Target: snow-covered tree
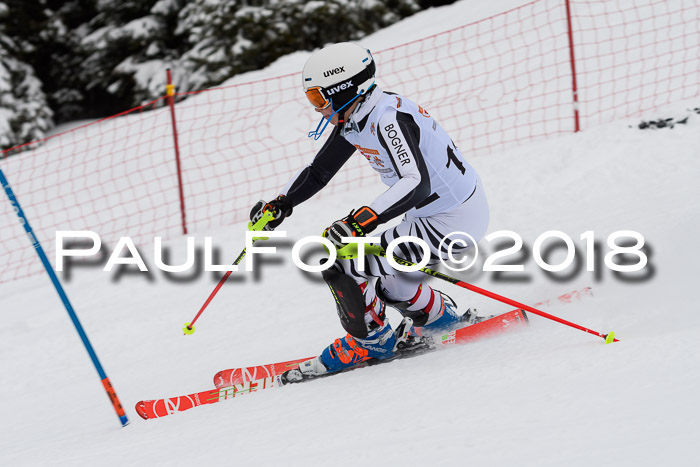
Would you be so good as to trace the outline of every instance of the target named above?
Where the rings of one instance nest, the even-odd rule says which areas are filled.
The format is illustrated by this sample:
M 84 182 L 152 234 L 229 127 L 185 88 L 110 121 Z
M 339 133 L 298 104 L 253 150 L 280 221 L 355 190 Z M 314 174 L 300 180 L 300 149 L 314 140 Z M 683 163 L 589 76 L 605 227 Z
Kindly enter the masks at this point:
M 98 98 L 111 109 L 120 110 L 146 102 L 164 94 L 165 70 L 181 52 L 181 42 L 174 35 L 178 13 L 187 0 L 97 0 L 97 14 L 87 25 L 88 32 L 81 38 L 79 53 L 84 59 L 80 75 L 92 100 Z
M 186 71 L 189 81 L 185 86 L 191 89 L 213 86 L 238 73 L 262 68 L 281 56 L 299 50 L 310 50 L 333 42 L 357 40 L 368 34 L 397 21 L 418 11 L 419 7 L 413 0 L 333 0 L 317 1 L 295 0 L 191 0 L 180 13 L 177 32 L 185 37 L 189 50 L 181 57 L 180 64 Z
M 32 67 L 20 60 L 21 52 L 16 42 L 7 35 L 5 26 L 7 18 L 11 14 L 7 4 L 0 2 L 0 148 L 4 149 L 44 137 L 46 132 L 53 125 L 52 118 L 53 114 L 49 107 L 40 81 L 36 76 Z
M 88 23 L 97 13 L 95 0 L 63 0 L 50 3 L 45 10 L 46 17 L 38 32 L 25 40 L 33 45 L 31 59 L 39 77 L 42 81 L 51 107 L 55 112 L 57 121 L 62 121 L 93 116 L 100 116 L 105 114 L 90 109 L 90 101 L 86 92 L 87 86 L 81 72 L 85 58 L 81 48 L 82 38 L 89 32 Z M 93 100 L 99 103 L 99 98 Z
M 80 41 L 81 75 L 91 102 L 100 100 L 103 107 L 116 111 L 145 102 L 164 94 L 164 69 L 170 67 L 175 70 L 180 92 L 217 85 L 236 74 L 261 68 L 283 55 L 298 50 L 309 50 L 340 40 L 355 40 L 420 10 L 415 0 L 328 0 L 324 1 L 284 0 L 94 0 L 97 13 L 88 23 Z
M 149 101 L 164 94 L 165 68 L 174 69 L 179 91 L 187 91 L 214 86 L 239 73 L 264 67 L 283 55 L 299 50 L 312 50 L 333 42 L 359 39 L 416 12 L 422 7 L 451 0 L 90 0 L 0 0 L 5 16 L 10 9 L 12 20 L 3 22 L 5 28 L 0 27 L 0 57 L 2 61 L 2 113 L 6 128 L 10 128 L 8 115 L 19 115 L 17 99 L 32 99 L 34 133 L 14 120 L 13 133 L 21 129 L 24 134 L 39 134 L 52 124 L 46 102 L 52 108 L 58 121 L 109 115 Z M 25 107 L 21 113 L 26 119 L 32 113 Z M 37 78 L 43 83 L 44 95 Z

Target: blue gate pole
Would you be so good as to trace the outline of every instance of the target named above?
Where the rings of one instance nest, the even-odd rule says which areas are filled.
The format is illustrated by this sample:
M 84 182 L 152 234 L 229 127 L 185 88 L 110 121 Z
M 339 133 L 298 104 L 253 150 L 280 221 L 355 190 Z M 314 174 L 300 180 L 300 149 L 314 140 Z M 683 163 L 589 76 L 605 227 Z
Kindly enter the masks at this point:
M 126 426 L 129 422 L 124 410 L 80 322 L 72 306 L 41 245 L 34 233 L 9 184 L 2 170 L 0 168 L 0 184 L 5 192 L 11 204 L 43 264 L 75 327 L 96 369 L 109 398 L 123 426 Z

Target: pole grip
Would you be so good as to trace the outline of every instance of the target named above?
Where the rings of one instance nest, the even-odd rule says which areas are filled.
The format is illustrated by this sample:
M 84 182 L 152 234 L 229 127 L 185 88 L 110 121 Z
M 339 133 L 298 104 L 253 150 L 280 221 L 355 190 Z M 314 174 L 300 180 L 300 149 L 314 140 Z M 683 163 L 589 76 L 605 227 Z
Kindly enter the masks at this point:
M 227 280 L 231 273 L 231 271 L 227 271 L 217 284 L 204 303 L 192 321 L 185 325 L 186 329 L 192 331 L 195 323 L 204 311 Z M 274 215 L 268 211 L 263 214 L 263 216 L 254 224 L 250 221 L 248 225 L 248 230 L 253 231 L 261 231 L 267 224 L 267 223 L 274 219 Z M 233 265 L 238 265 L 242 260 L 246 253 L 245 247 L 233 263 Z M 253 237 L 253 243 L 259 240 L 267 239 L 267 237 Z M 186 331 L 185 334 L 191 334 Z

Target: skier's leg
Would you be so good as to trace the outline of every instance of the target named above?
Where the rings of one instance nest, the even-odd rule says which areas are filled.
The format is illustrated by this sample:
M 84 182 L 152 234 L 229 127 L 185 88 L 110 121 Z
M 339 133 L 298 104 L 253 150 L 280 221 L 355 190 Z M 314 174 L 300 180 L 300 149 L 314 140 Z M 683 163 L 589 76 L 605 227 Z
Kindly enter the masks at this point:
M 336 307 L 339 318 L 344 329 L 351 335 L 357 338 L 365 338 L 368 334 L 368 328 L 365 322 L 365 298 L 363 292 L 357 282 L 351 277 L 341 273 L 339 270 L 333 267 L 322 272 L 322 276 L 329 287 L 336 303 Z
M 343 327 L 348 333 L 345 337 L 338 338 L 317 357 L 301 364 L 300 369 L 304 374 L 316 376 L 329 372 L 340 371 L 372 358 L 383 359 L 393 356 L 395 339 L 394 333 L 384 314 L 385 305 L 377 299 L 375 292 L 366 279 L 360 277 L 361 282 L 334 266 L 321 274 L 328 285 L 335 300 L 337 312 Z
M 435 290 L 424 281 L 417 283 L 405 274 L 386 276 L 377 280 L 376 289 L 377 296 L 388 305 L 397 309 L 404 316 L 410 317 L 413 321 L 415 327 L 421 327 L 426 330 L 437 331 L 454 328 L 462 323 L 463 319 L 457 312 L 455 303 L 439 291 Z M 403 300 L 394 297 L 401 296 L 403 290 L 403 297 L 411 297 Z
M 464 253 L 483 237 L 487 229 L 489 217 L 488 205 L 480 181 L 477 189 L 469 200 L 451 211 L 426 218 L 417 218 L 408 216 L 397 226 L 384 232 L 381 236 L 381 244 L 385 249 L 394 239 L 410 235 L 420 238 L 428 244 L 431 252 L 431 259 L 427 267 L 433 267 L 439 263 L 439 259 L 449 260 L 448 249 L 451 241 L 462 240 L 452 244 L 452 253 L 458 256 Z M 367 257 L 368 265 L 367 274 L 377 277 L 376 291 L 381 300 L 400 311 L 405 316 L 412 317 L 415 326 L 420 326 L 427 330 L 445 330 L 460 324 L 473 318 L 468 311 L 462 316 L 457 315 L 455 302 L 442 293 L 431 288 L 425 280 L 426 276 L 422 272 L 405 273 L 395 271 L 389 267 L 387 258 Z M 423 250 L 412 244 L 400 244 L 393 253 L 402 258 L 418 264 L 422 258 Z M 449 241 L 440 242 L 449 235 Z M 468 233 L 473 240 L 461 233 Z
M 440 330 L 452 327 L 461 322 L 461 318 L 456 312 L 456 306 L 452 300 L 446 300 L 442 293 L 434 290 L 423 280 L 424 276 L 421 272 L 409 273 L 396 272 L 389 264 L 387 258 L 370 255 L 364 258 L 364 271 L 359 269 L 359 259 L 338 260 L 324 277 L 334 293 L 339 316 L 348 335 L 327 348 L 310 366 L 316 371 L 326 368 L 330 371 L 337 371 L 370 358 L 387 358 L 393 354 L 394 337 L 389 324 L 384 318 L 384 303 L 394 306 L 405 315 L 414 319 L 416 325 L 428 330 Z M 426 218 L 405 217 L 399 225 L 384 232 L 381 236 L 381 243 L 384 248 L 395 238 L 412 235 L 423 239 L 431 248 L 431 265 L 437 264 L 439 256 L 447 260 L 448 253 L 447 245 L 440 245 L 440 241 L 448 234 L 459 231 L 468 233 L 478 242 L 485 233 L 488 225 L 488 206 L 480 182 L 471 198 L 451 211 Z M 394 254 L 412 262 L 420 262 L 422 250 L 411 244 L 400 244 Z M 454 245 L 453 253 L 457 254 L 473 246 L 471 240 L 465 237 L 465 246 Z M 376 288 L 369 283 L 373 278 L 380 278 Z M 362 309 L 360 295 L 364 298 L 364 309 Z M 362 328 L 362 318 L 367 328 Z M 381 297 L 378 301 L 376 289 Z M 348 298 L 339 296 L 338 291 Z

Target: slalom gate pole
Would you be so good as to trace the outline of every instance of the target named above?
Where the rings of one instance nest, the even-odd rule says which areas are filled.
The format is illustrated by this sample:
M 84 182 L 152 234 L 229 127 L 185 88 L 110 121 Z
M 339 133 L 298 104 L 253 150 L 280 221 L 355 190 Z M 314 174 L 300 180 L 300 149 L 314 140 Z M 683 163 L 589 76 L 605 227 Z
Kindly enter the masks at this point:
M 423 273 L 437 278 L 509 305 L 529 312 L 554 321 L 599 337 L 604 339 L 606 344 L 620 341 L 615 336 L 614 331 L 607 334 L 601 333 L 576 324 L 539 310 L 527 305 L 481 288 L 431 269 L 424 267 L 419 270 Z M 386 257 L 386 253 L 381 246 L 375 245 L 365 245 L 365 253 Z M 399 264 L 406 266 L 416 266 L 416 263 L 411 262 L 398 257 L 394 255 L 394 260 Z M 341 251 L 338 251 L 338 258 L 341 258 Z M 353 253 L 349 253 L 346 257 L 351 257 Z
M 65 307 L 96 369 L 105 390 L 122 425 L 126 426 L 129 422 L 123 407 L 92 346 L 71 304 L 42 247 L 39 241 L 35 235 L 27 219 L 2 170 L 0 168 L 0 184 L 5 192 L 13 208 L 20 220 L 41 261 Z
M 185 202 L 182 178 L 182 173 L 178 134 L 175 110 L 175 86 L 172 82 L 172 75 L 169 67 L 166 71 L 166 76 L 167 80 L 166 91 L 167 101 L 170 111 L 173 134 L 174 149 L 177 175 L 182 227 L 183 231 L 183 235 L 187 235 L 187 228 L 186 217 Z
M 190 335 L 194 333 L 194 324 L 201 315 L 230 276 L 232 271 L 228 270 L 220 280 L 214 289 L 204 303 L 192 321 L 184 324 L 183 331 L 185 335 Z M 261 231 L 266 226 L 268 222 L 274 219 L 273 213 L 267 210 L 263 215 L 255 224 L 249 223 L 248 230 L 253 231 Z M 246 248 L 244 248 L 232 264 L 234 266 L 239 264 L 246 254 Z M 257 240 L 266 239 L 265 237 L 255 237 L 253 240 L 254 244 Z

